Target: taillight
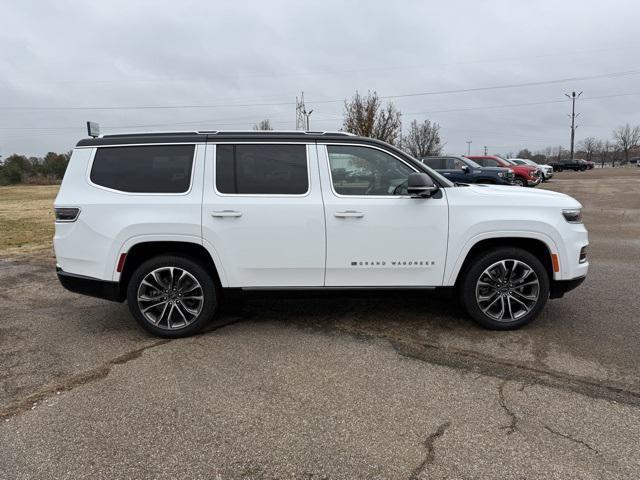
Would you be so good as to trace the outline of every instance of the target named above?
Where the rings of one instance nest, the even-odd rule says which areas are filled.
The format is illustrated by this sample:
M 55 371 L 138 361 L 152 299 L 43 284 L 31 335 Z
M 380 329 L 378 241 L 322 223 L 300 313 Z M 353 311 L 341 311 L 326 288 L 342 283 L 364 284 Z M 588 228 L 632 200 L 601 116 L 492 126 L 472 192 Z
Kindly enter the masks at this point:
M 56 222 L 72 222 L 76 221 L 80 213 L 80 209 L 76 207 L 54 207 L 55 214 L 55 218 Z

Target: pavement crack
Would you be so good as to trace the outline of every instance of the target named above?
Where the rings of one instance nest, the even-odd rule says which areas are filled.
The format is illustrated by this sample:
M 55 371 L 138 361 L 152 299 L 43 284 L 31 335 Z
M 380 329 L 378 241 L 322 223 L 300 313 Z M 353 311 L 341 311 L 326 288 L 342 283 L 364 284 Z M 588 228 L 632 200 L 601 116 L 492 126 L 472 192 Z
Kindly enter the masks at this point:
M 640 392 L 599 380 L 574 375 L 551 369 L 542 369 L 534 365 L 523 364 L 519 362 L 496 358 L 472 351 L 443 347 L 439 345 L 424 343 L 408 342 L 403 339 L 381 336 L 389 340 L 396 353 L 402 356 L 430 364 L 443 366 L 478 375 L 479 374 L 505 380 L 546 386 L 581 394 L 587 397 L 607 400 L 634 406 L 640 406 Z M 381 338 L 372 335 L 371 338 Z
M 127 352 L 112 359 L 107 362 L 92 369 L 71 375 L 60 380 L 46 385 L 32 393 L 26 397 L 16 400 L 4 406 L 0 406 L 0 420 L 15 415 L 21 414 L 28 410 L 32 409 L 33 405 L 61 391 L 68 391 L 80 386 L 85 385 L 108 376 L 114 366 L 125 364 L 140 357 L 145 351 L 170 342 L 168 339 L 163 339 L 131 351 Z
M 423 444 L 426 449 L 426 453 L 425 457 L 419 465 L 414 468 L 408 480 L 417 480 L 428 465 L 432 464 L 435 459 L 435 441 L 442 436 L 443 436 L 450 424 L 449 420 L 438 426 L 435 432 L 428 435 Z
M 499 403 L 500 405 L 510 418 L 510 424 L 500 428 L 507 430 L 507 435 L 510 435 L 517 431 L 518 431 L 517 425 L 518 419 L 515 413 L 511 410 L 507 404 L 504 394 L 504 388 L 507 382 L 503 381 L 500 385 L 498 391 Z
M 583 446 L 597 455 L 600 455 L 600 452 L 596 449 L 584 441 L 573 437 L 572 436 L 555 430 L 548 426 L 549 425 L 544 424 L 543 427 L 548 431 L 553 434 L 561 437 Z

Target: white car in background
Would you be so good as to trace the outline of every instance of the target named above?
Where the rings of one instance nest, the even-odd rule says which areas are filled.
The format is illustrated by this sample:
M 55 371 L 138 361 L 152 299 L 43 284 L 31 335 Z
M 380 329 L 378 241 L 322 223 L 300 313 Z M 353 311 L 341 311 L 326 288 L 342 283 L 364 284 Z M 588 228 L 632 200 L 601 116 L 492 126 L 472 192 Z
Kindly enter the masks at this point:
M 553 177 L 553 166 L 544 164 L 539 164 L 530 159 L 510 158 L 509 161 L 513 162 L 518 165 L 526 165 L 538 167 L 541 171 L 543 175 L 543 181 L 546 181 Z

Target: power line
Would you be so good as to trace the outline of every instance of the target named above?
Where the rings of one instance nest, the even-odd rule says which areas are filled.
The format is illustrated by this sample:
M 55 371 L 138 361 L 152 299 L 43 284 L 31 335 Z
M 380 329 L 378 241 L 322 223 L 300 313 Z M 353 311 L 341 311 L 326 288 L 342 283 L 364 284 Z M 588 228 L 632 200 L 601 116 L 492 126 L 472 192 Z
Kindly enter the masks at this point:
M 52 111 L 77 111 L 100 110 L 120 110 L 197 109 L 224 108 L 249 107 L 288 106 L 297 104 L 294 102 L 268 102 L 264 103 L 251 103 L 196 105 L 191 104 L 183 105 L 154 105 L 132 106 L 93 106 L 41 107 L 9 106 L 1 106 L 0 110 L 14 111 L 27 110 Z M 508 84 L 460 89 L 432 91 L 382 96 L 378 98 L 385 99 L 396 99 L 423 96 L 441 95 L 517 88 L 546 85 L 607 78 L 618 78 L 640 74 L 640 69 L 577 77 L 570 77 L 558 79 L 541 81 Z M 341 103 L 345 99 L 325 100 L 309 101 L 309 103 L 318 104 Z

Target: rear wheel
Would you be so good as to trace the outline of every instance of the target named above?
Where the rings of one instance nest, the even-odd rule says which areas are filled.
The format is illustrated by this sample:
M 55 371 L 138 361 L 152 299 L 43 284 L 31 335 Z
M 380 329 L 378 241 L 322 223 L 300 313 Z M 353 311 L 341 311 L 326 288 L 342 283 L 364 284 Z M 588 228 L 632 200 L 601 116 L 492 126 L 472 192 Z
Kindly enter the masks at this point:
M 186 257 L 165 255 L 153 258 L 140 265 L 133 274 L 128 285 L 127 297 L 129 309 L 136 320 L 143 328 L 157 336 L 172 338 L 184 337 L 194 334 L 206 325 L 213 317 L 217 308 L 218 300 L 216 285 L 211 275 L 197 263 Z
M 484 327 L 496 330 L 508 330 L 518 328 L 535 319 L 545 305 L 549 295 L 549 278 L 546 270 L 539 259 L 527 251 L 522 249 L 502 247 L 488 252 L 473 262 L 463 279 L 461 291 L 462 301 L 467 311 L 475 321 Z

